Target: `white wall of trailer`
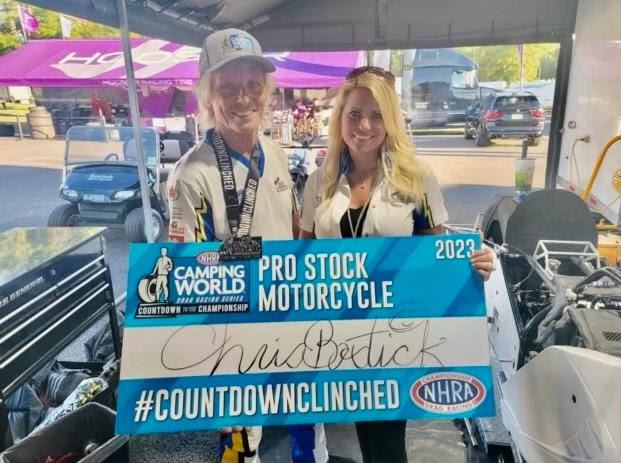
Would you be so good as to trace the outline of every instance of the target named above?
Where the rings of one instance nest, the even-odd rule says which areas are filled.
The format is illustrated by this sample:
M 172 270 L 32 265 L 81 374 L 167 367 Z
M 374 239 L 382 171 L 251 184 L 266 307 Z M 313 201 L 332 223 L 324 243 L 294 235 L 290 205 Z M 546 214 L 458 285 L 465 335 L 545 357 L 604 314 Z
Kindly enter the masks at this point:
M 621 0 L 580 0 L 577 13 L 574 44 L 561 149 L 561 155 L 557 180 L 559 185 L 579 194 L 585 187 L 600 151 L 612 136 L 621 134 Z M 588 200 L 590 206 L 604 215 L 607 219 L 616 224 L 620 224 L 621 196 L 613 185 L 613 177 L 617 171 L 621 174 L 621 141 L 613 145 L 603 163 Z M 588 135 L 591 139 L 588 143 L 576 140 Z

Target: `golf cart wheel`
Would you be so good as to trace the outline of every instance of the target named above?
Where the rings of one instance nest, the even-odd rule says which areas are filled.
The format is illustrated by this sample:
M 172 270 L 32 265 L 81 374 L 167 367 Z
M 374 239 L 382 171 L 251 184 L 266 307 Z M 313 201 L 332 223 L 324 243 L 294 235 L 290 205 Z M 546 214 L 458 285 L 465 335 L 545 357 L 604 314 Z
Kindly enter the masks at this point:
M 54 208 L 48 218 L 47 226 L 52 227 L 70 227 L 79 226 L 80 218 L 78 207 L 73 204 L 64 204 Z
M 467 126 L 467 124 L 465 124 L 464 129 L 464 139 L 469 139 L 467 140 L 473 139 L 473 138 L 472 134 Z
M 479 147 L 484 147 L 488 146 L 489 142 L 487 138 L 486 130 L 481 128 L 477 131 L 477 136 L 476 145 Z
M 144 215 L 143 208 L 139 207 L 130 211 L 125 220 L 125 229 L 128 237 L 131 242 L 147 242 L 145 231 L 144 222 Z M 161 237 L 164 229 L 163 220 L 161 216 L 156 210 L 152 209 L 153 238 L 156 242 Z
M 528 141 L 529 146 L 538 146 L 540 143 L 541 137 L 530 137 Z

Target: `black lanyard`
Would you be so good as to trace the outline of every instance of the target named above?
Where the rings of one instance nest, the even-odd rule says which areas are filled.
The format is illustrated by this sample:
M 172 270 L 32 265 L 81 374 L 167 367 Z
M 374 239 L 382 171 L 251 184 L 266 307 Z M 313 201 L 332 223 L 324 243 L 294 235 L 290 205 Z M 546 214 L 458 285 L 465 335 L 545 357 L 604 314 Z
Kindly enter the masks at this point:
M 256 198 L 260 176 L 258 164 L 259 160 L 259 148 L 256 146 L 250 158 L 245 186 L 242 195 L 241 202 L 239 201 L 233 169 L 231 157 L 227 149 L 221 134 L 216 130 L 212 131 L 211 144 L 215 153 L 219 169 L 230 232 L 232 237 L 249 236 L 255 208 Z

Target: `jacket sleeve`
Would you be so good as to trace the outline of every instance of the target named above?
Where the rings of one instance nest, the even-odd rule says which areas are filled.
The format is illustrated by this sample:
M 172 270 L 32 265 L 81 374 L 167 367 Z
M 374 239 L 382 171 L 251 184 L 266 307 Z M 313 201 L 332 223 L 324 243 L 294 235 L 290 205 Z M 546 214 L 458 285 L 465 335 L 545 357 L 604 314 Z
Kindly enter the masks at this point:
M 320 192 L 321 178 L 321 173 L 320 169 L 316 169 L 310 176 L 306 183 L 304 191 L 301 209 L 300 228 L 305 231 L 310 233 L 314 233 L 315 217 L 315 211 L 321 200 Z
M 422 202 L 413 212 L 414 230 L 415 234 L 418 230 L 425 229 L 429 229 L 434 228 L 448 221 L 449 217 L 444 202 L 443 197 L 439 183 L 435 175 L 431 169 L 428 169 L 427 177 Z
M 212 241 L 216 239 L 211 204 L 207 198 L 195 188 L 186 181 L 180 178 L 176 170 L 174 174 L 169 180 L 168 187 L 168 198 L 170 215 L 169 240 L 176 242 L 191 242 Z

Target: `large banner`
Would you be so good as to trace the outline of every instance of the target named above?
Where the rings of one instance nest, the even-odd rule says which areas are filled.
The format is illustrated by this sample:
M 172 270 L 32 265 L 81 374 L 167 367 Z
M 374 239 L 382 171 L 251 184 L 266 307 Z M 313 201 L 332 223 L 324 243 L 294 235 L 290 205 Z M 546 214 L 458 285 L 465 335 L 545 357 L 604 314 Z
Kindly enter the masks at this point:
M 47 39 L 43 40 L 32 40 L 18 49 L 0 58 L 0 85 L 19 85 L 53 87 L 114 87 L 127 88 L 122 45 L 119 39 L 71 39 L 67 40 Z M 131 44 L 135 77 L 138 85 L 161 91 L 174 87 L 191 92 L 198 79 L 198 63 L 201 49 L 157 39 L 133 38 Z M 264 55 L 274 64 L 276 86 L 291 88 L 326 88 L 340 85 L 349 71 L 357 66 L 363 52 L 355 51 L 334 52 L 283 52 Z
M 252 260 L 223 260 L 218 251 L 219 243 L 175 243 L 131 244 L 130 249 L 126 314 L 116 430 L 122 434 L 210 429 L 233 425 L 269 425 L 326 422 L 493 416 L 494 406 L 482 279 L 472 271 L 468 256 L 479 244 L 479 236 L 463 234 L 392 238 L 334 239 L 263 242 L 262 257 Z

